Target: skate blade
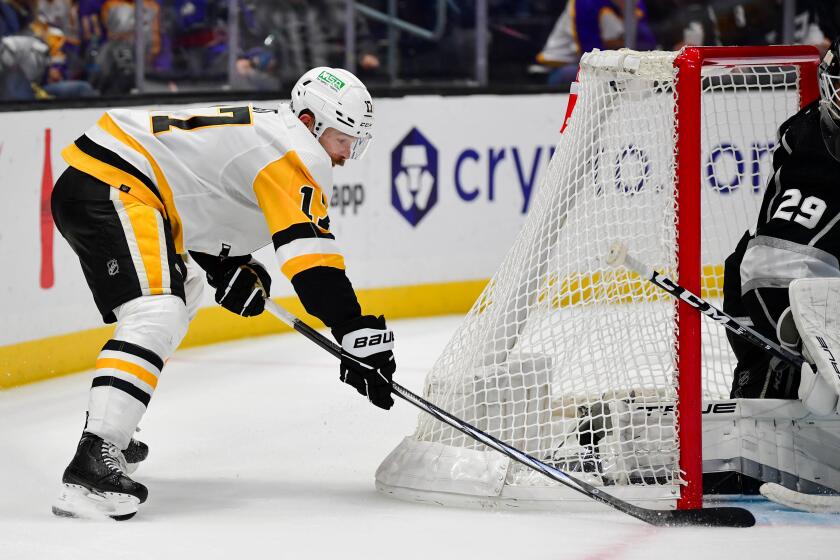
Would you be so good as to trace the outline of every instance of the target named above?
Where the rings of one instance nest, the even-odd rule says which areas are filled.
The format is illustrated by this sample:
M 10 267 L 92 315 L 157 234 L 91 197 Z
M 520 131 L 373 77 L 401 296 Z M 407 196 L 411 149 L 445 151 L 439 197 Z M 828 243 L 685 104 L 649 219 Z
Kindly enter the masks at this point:
M 132 495 L 116 493 L 99 493 L 78 485 L 70 484 L 64 484 L 57 500 L 52 506 L 53 514 L 60 517 L 68 517 L 92 520 L 115 520 L 120 521 L 132 518 L 136 513 L 140 502 L 138 498 Z

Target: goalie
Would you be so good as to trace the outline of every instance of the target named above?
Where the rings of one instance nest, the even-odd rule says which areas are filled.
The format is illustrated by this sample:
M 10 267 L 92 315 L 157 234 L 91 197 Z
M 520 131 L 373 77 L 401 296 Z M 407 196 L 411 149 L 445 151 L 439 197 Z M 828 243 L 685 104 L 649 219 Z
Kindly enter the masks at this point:
M 799 371 L 729 332 L 727 336 L 738 361 L 731 391 L 731 398 L 754 398 L 801 399 L 806 408 L 818 416 L 837 413 L 840 389 L 840 254 L 840 194 L 835 183 L 840 173 L 840 40 L 839 36 L 832 44 L 819 67 L 820 99 L 808 105 L 781 125 L 773 158 L 773 174 L 763 199 L 754 236 L 746 232 L 725 264 L 724 311 L 792 351 L 800 351 L 808 363 Z

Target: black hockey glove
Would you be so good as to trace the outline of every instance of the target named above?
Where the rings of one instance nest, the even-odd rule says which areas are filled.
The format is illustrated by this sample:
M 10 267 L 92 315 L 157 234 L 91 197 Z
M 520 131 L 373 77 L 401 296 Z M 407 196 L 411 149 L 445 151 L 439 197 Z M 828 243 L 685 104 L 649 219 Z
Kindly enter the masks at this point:
M 268 297 L 270 292 L 271 277 L 261 263 L 252 258 L 247 262 L 243 263 L 234 259 L 225 259 L 221 261 L 219 269 L 212 274 L 208 271 L 207 277 L 210 285 L 216 288 L 215 301 L 223 307 L 243 317 L 248 317 L 261 314 L 264 309 L 264 298 Z
M 367 315 L 353 319 L 336 327 L 331 331 L 342 347 L 342 356 L 340 368 L 340 380 L 354 387 L 362 395 L 367 396 L 370 402 L 376 406 L 388 410 L 394 403 L 391 393 L 391 383 L 396 367 L 392 350 L 394 338 L 393 332 L 386 327 L 384 317 Z M 358 362 L 365 364 L 368 368 Z

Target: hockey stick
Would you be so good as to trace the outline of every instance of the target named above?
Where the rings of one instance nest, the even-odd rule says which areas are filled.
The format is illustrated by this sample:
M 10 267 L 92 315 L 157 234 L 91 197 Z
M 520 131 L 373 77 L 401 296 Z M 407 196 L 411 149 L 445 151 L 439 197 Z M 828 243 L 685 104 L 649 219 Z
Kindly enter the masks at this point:
M 606 259 L 607 263 L 615 267 L 623 265 L 670 294 L 675 298 L 681 300 L 713 320 L 722 325 L 737 336 L 768 352 L 774 356 L 800 369 L 805 362 L 802 356 L 787 350 L 748 326 L 741 324 L 729 315 L 680 285 L 665 275 L 658 272 L 627 253 L 627 246 L 621 242 L 616 242 L 612 246 Z
M 791 508 L 813 513 L 840 513 L 840 496 L 836 495 L 824 495 L 808 494 L 795 491 L 775 483 L 765 483 L 759 488 L 760 493 L 771 500 Z
M 627 254 L 627 246 L 621 242 L 616 242 L 610 249 L 606 263 L 616 266 L 624 265 L 657 286 L 666 291 L 674 297 L 683 301 L 725 327 L 737 336 L 768 352 L 774 356 L 800 369 L 805 362 L 802 356 L 789 351 L 747 326 L 743 325 L 727 314 L 642 262 Z M 840 496 L 823 496 L 801 493 L 774 483 L 765 483 L 760 488 L 760 493 L 770 500 L 795 509 L 817 513 L 840 513 Z
M 577 479 L 505 443 L 441 409 L 393 381 L 392 393 L 428 413 L 437 419 L 505 455 L 588 497 L 650 524 L 658 526 L 694 526 L 749 527 L 755 525 L 755 518 L 748 510 L 735 507 L 716 507 L 704 509 L 684 510 L 656 510 L 639 507 L 624 501 L 585 482 Z M 333 342 L 271 300 L 267 298 L 265 306 L 269 312 L 301 334 L 337 358 L 342 358 L 341 348 Z M 359 368 L 370 369 L 365 363 L 357 361 Z

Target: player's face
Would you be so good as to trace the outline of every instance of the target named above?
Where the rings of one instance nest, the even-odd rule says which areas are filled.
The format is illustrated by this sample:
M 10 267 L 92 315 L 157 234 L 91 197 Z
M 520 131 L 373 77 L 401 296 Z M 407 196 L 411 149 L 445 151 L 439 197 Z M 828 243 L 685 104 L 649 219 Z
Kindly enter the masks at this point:
M 351 157 L 352 149 L 356 138 L 333 128 L 327 128 L 320 137 L 319 141 L 331 158 L 333 166 L 343 166 L 346 160 Z

